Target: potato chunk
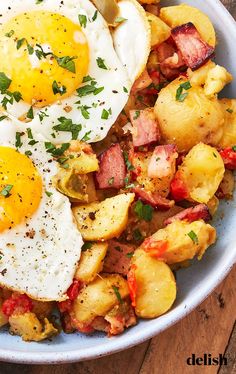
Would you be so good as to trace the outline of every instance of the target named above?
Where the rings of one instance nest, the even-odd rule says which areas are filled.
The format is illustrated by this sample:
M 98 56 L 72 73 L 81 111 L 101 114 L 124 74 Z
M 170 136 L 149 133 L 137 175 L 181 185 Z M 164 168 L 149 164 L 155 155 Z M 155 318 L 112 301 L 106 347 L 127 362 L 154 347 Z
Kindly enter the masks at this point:
M 217 190 L 223 178 L 225 170 L 224 164 L 222 159 L 218 151 L 214 148 L 208 145 L 200 143 L 191 149 L 193 150 L 188 153 L 179 169 L 178 174 L 180 172 L 181 178 L 187 187 L 189 196 L 189 199 L 201 203 L 207 203 L 213 197 Z
M 28 313 L 17 315 L 12 315 L 9 319 L 10 328 L 10 332 L 17 335 L 20 335 L 24 341 L 34 341 L 38 342 L 57 334 L 58 330 L 49 322 L 47 318 L 44 319 L 44 325 L 40 322 L 34 313 Z
M 151 26 L 151 45 L 152 47 L 160 44 L 169 38 L 171 34 L 171 30 L 169 26 L 158 17 L 151 13 L 146 12 L 147 17 L 149 22 Z
M 118 299 L 116 292 L 118 291 L 121 298 L 123 299 L 129 296 L 129 292 L 128 285 L 126 280 L 122 276 L 115 274 L 113 275 L 101 274 L 101 276 L 97 277 L 94 281 L 85 287 L 79 294 L 73 305 L 73 312 L 76 319 L 79 323 L 90 324 L 95 317 L 100 316 L 105 316 L 114 306 L 119 304 L 120 302 Z
M 232 147 L 232 146 L 236 145 L 236 99 L 223 99 L 219 101 L 222 107 L 225 118 L 224 128 L 223 135 L 218 145 L 222 148 Z
M 160 11 L 160 18 L 172 28 L 191 22 L 194 24 L 204 41 L 214 47 L 216 43 L 216 36 L 214 28 L 212 23 L 206 14 L 205 14 L 198 9 L 194 7 L 190 6 L 186 4 L 183 4 L 175 6 L 162 7 Z
M 224 115 L 221 105 L 216 98 L 210 98 L 206 97 L 203 87 L 195 86 L 184 92 L 188 94 L 184 101 L 179 101 L 176 99 L 177 91 L 181 84 L 185 84 L 187 80 L 182 78 L 178 78 L 162 89 L 156 102 L 154 110 L 158 120 L 163 138 L 165 143 L 176 144 L 179 152 L 185 152 L 189 150 L 195 145 L 201 141 L 208 144 L 217 145 L 223 135 Z
M 172 264 L 192 259 L 196 254 L 200 260 L 207 248 L 216 241 L 216 232 L 215 228 L 201 220 L 190 223 L 184 221 L 176 220 L 163 229 L 159 230 L 149 238 L 145 240 L 141 246 L 144 249 L 152 255 L 160 258 L 168 264 Z M 158 250 L 161 242 L 167 242 L 167 246 L 165 251 L 159 254 Z
M 108 243 L 93 243 L 91 247 L 84 252 L 82 252 L 82 253 L 77 270 L 75 276 L 75 278 L 85 283 L 88 283 L 94 280 L 98 273 L 102 270 L 103 266 L 103 261 L 106 255 L 108 247 Z
M 78 226 L 78 228 L 81 233 L 84 240 L 89 241 L 101 241 L 111 239 L 115 237 L 118 237 L 125 228 L 128 220 L 128 214 L 129 208 L 134 199 L 135 195 L 132 193 L 125 194 L 121 194 L 111 198 L 109 198 L 101 202 L 96 202 L 86 205 L 78 206 L 73 208 L 73 212 Z
M 132 259 L 132 264 L 136 265 L 135 272 L 135 276 L 137 288 L 136 297 L 136 304 L 135 311 L 138 316 L 144 318 L 155 318 L 167 312 L 171 307 L 176 297 L 176 284 L 174 276 L 168 265 L 150 256 L 139 248 L 135 253 Z

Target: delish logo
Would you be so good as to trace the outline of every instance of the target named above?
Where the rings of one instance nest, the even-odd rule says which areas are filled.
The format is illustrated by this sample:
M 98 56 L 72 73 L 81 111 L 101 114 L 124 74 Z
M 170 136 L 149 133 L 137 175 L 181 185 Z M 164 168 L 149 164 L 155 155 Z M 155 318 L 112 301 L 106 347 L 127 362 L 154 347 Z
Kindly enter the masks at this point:
M 194 365 L 202 366 L 200 365 L 209 366 L 216 366 L 227 365 L 227 359 L 223 354 L 219 354 L 219 356 L 217 357 L 212 357 L 212 355 L 210 354 L 204 354 L 203 357 L 196 357 L 195 353 L 194 355 L 193 353 L 192 356 L 188 357 L 187 360 L 187 364 L 191 366 L 196 366 Z

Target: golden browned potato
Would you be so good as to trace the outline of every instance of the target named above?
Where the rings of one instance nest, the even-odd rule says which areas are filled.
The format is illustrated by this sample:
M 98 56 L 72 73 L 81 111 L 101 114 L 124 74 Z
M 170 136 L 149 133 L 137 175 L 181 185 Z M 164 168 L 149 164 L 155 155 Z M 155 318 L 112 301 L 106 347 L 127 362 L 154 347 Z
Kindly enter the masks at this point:
M 113 274 L 109 275 L 105 274 L 101 274 L 100 276 L 96 278 L 93 282 L 87 285 L 79 294 L 73 305 L 73 312 L 77 321 L 81 323 L 88 324 L 97 316 L 105 316 L 114 306 L 119 304 L 122 300 L 129 296 L 129 291 L 127 281 L 121 276 L 117 274 Z
M 109 198 L 101 202 L 95 202 L 87 205 L 83 205 L 79 206 L 73 208 L 73 212 L 77 223 L 78 228 L 82 236 L 85 241 L 102 241 L 118 237 L 125 228 L 127 224 L 129 208 L 131 204 L 134 200 L 135 195 L 132 193 L 125 194 L 121 194 L 111 198 Z
M 168 265 L 148 255 L 145 251 L 138 249 L 132 258 L 132 264 L 136 266 L 134 272 L 137 286 L 136 297 L 136 305 L 135 309 L 136 315 L 142 318 L 154 318 L 163 314 L 169 310 L 174 302 L 176 297 L 176 284 L 174 276 Z
M 219 205 L 219 200 L 215 195 L 207 202 L 206 206 L 207 204 L 210 213 L 212 217 L 215 215 L 218 209 Z
M 214 28 L 212 23 L 206 14 L 205 14 L 198 9 L 194 7 L 190 6 L 186 4 L 183 4 L 175 6 L 162 7 L 160 11 L 160 18 L 172 28 L 191 22 L 195 25 L 201 36 L 206 42 L 212 46 L 215 46 L 216 42 L 216 36 Z
M 229 83 L 233 80 L 233 76 L 223 67 L 217 64 L 214 68 L 210 69 L 207 75 L 207 76 L 204 88 L 204 92 L 206 96 L 211 97 L 220 92 L 225 86 L 225 85 Z
M 88 283 L 94 280 L 97 275 L 97 274 L 101 272 L 103 267 L 103 261 L 106 255 L 108 247 L 108 243 L 93 243 L 90 249 L 89 247 L 86 251 L 82 252 L 78 267 L 75 276 L 75 278 L 85 283 Z
M 13 315 L 9 317 L 10 331 L 13 335 L 14 334 L 21 336 L 24 341 L 34 341 L 38 342 L 57 334 L 58 330 L 45 318 L 43 324 L 40 322 L 34 313 L 28 312 L 28 313 L 17 315 Z
M 213 197 L 217 190 L 223 178 L 225 170 L 224 164 L 222 159 L 219 153 L 215 148 L 205 144 L 199 143 L 191 149 L 191 150 L 184 159 L 183 163 L 179 166 L 179 171 L 181 178 L 184 182 L 188 190 L 189 199 L 201 203 L 207 203 Z
M 231 199 L 233 198 L 233 194 L 235 186 L 235 178 L 233 172 L 230 170 L 226 169 L 225 172 L 223 179 L 219 187 L 219 191 L 218 191 L 220 198 Z
M 146 13 L 147 17 L 151 27 L 151 45 L 152 47 L 160 44 L 169 38 L 171 34 L 171 30 L 169 26 L 158 17 L 151 13 L 147 12 Z
M 225 118 L 224 128 L 223 135 L 218 145 L 222 148 L 232 147 L 232 146 L 236 145 L 236 99 L 221 99 L 220 102 Z
M 190 80 L 191 85 L 193 86 L 197 85 L 198 86 L 204 86 L 206 81 L 207 76 L 209 71 L 217 65 L 212 61 L 210 59 L 208 62 L 199 68 L 197 70 L 193 71 L 189 68 L 188 67 L 187 74 Z
M 183 89 L 183 93 L 188 95 L 181 101 L 177 100 L 177 91 L 180 87 L 180 85 L 186 84 L 187 80 L 182 77 L 176 79 L 166 87 L 162 89 L 156 102 L 154 110 L 159 123 L 163 138 L 166 143 L 171 143 L 176 144 L 180 152 L 185 152 L 189 150 L 195 145 L 201 141 L 208 144 L 217 145 L 222 137 L 224 121 L 224 114 L 221 105 L 215 97 L 211 98 L 207 98 L 202 87 L 195 86 L 187 90 Z
M 201 220 L 190 223 L 186 222 L 187 221 L 176 220 L 164 228 L 158 231 L 144 242 L 141 246 L 141 248 L 145 248 L 147 252 L 150 251 L 150 255 L 155 255 L 155 248 L 157 248 L 157 258 L 158 256 L 168 264 L 172 264 L 181 262 L 192 259 L 196 254 L 200 260 L 208 247 L 216 241 L 216 232 L 215 228 Z M 166 251 L 162 252 L 159 256 L 158 249 L 162 241 L 167 242 Z

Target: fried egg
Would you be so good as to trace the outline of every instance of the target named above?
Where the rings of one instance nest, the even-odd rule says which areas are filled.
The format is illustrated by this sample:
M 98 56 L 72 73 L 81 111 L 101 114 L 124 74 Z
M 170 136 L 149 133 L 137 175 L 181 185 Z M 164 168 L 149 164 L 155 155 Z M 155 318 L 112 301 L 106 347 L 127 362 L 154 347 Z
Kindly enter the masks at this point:
M 78 138 L 93 142 L 104 138 L 126 103 L 131 89 L 131 83 L 126 70 L 120 61 L 113 46 L 113 42 L 108 25 L 100 14 L 89 0 L 44 0 L 40 2 L 32 0 L 7 0 L 0 3 L 1 24 L 0 33 L 0 86 L 1 92 L 0 101 L 5 110 L 13 117 L 26 122 L 31 121 L 31 127 L 44 136 L 44 138 L 57 144 L 71 140 L 72 134 L 64 129 L 55 133 L 53 128 L 59 124 L 58 118 L 64 117 L 81 128 Z
M 57 172 L 57 163 L 47 151 L 45 143 L 40 140 L 42 136 L 34 133 L 23 125 L 4 118 L 0 123 L 0 285 L 26 294 L 35 299 L 60 301 L 66 299 L 66 291 L 72 282 L 80 256 L 83 241 L 72 214 L 71 205 L 68 198 L 57 191 L 52 184 L 52 178 Z

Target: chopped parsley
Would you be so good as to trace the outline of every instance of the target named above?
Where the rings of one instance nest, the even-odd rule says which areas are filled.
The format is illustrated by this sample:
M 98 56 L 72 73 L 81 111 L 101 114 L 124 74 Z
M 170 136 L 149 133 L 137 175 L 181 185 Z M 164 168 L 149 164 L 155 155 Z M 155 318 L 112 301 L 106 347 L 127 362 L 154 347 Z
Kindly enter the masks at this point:
M 78 17 L 81 27 L 82 27 L 86 28 L 87 24 L 87 19 L 86 15 L 78 15 Z
M 126 254 L 126 257 L 131 258 L 133 257 L 134 253 L 135 252 L 130 252 Z
M 105 87 L 101 87 L 97 88 L 96 85 L 95 87 L 96 83 L 95 81 L 92 81 L 91 84 L 88 84 L 81 87 L 77 89 L 78 96 L 81 97 L 89 95 L 93 93 L 95 95 L 96 95 L 105 89 L 103 88 Z
M 25 41 L 26 43 L 26 39 L 24 38 L 20 38 L 22 39 L 18 39 L 16 45 L 17 50 L 19 50 L 24 43 Z
M 96 10 L 92 18 L 93 23 L 97 18 L 98 12 L 98 11 L 99 10 Z
M 53 157 L 62 156 L 67 149 L 69 148 L 70 144 L 71 143 L 64 143 L 60 146 L 62 147 L 56 147 L 50 142 L 45 142 L 45 147 L 47 151 L 47 153 L 50 153 Z
M 233 147 L 232 145 L 232 149 L 235 153 L 236 151 L 236 145 L 234 145 Z
M 105 64 L 104 59 L 103 59 L 100 57 L 99 57 L 96 59 L 98 67 L 105 70 L 108 70 L 107 66 Z
M 91 249 L 91 248 L 93 244 L 92 242 L 88 242 L 84 243 L 82 247 L 82 251 L 86 251 L 87 249 Z
M 0 72 L 0 89 L 1 93 L 5 93 L 5 92 L 9 87 L 12 81 L 4 74 L 6 73 Z
M 226 111 L 231 114 L 233 113 L 233 110 L 229 108 L 227 108 Z
M 36 3 L 37 5 L 42 3 L 44 0 L 36 0 Z
M 107 120 L 112 113 L 111 108 L 109 110 L 103 109 L 101 116 L 101 119 Z
M 72 136 L 72 140 L 77 140 L 78 138 L 79 133 L 81 130 L 82 129 L 82 125 L 80 124 L 73 124 L 72 120 L 64 117 L 60 117 L 59 119 L 58 117 L 59 124 L 53 127 L 53 130 L 65 132 L 71 132 Z
M 110 186 L 114 184 L 114 177 L 111 177 L 108 181 L 108 183 Z
M 34 119 L 33 107 L 31 106 L 26 115 L 26 117 L 30 119 Z
M 198 238 L 198 237 L 195 232 L 191 230 L 187 235 L 188 235 L 193 242 L 194 244 L 198 244 L 199 243 Z
M 17 91 L 13 92 L 8 91 L 4 92 L 7 95 L 5 96 L 4 96 L 1 102 L 1 103 L 5 110 L 7 109 L 7 105 L 10 104 L 12 105 L 14 101 L 19 102 L 22 98 L 22 96 L 20 92 Z M 3 93 L 2 91 L 1 93 Z
M 80 140 L 83 141 L 85 141 L 83 142 L 90 140 L 90 137 L 89 136 L 91 132 L 91 130 L 87 132 L 86 132 L 82 139 Z
M 25 151 L 25 153 L 26 156 L 31 156 L 32 154 L 33 153 L 29 150 Z
M 184 89 L 185 90 L 187 91 L 188 90 L 192 87 L 190 82 L 189 81 L 185 81 L 187 82 L 181 83 L 176 92 L 176 101 L 183 102 L 186 98 L 188 96 L 188 92 L 184 92 L 183 94 Z
M 32 130 L 29 128 L 25 129 L 27 130 L 27 134 L 29 139 L 33 139 Z
M 62 95 L 61 96 L 67 92 L 66 87 L 63 85 L 58 85 L 58 84 L 54 79 L 52 86 L 52 88 L 54 95 L 58 94 Z
M 16 137 L 15 146 L 18 148 L 20 148 L 23 144 L 21 140 L 22 133 L 18 132 L 16 132 Z
M 143 237 L 139 229 L 138 228 L 134 230 L 133 233 L 133 239 L 137 242 L 141 241 L 142 239 L 143 241 Z
M 123 17 L 118 17 L 115 19 L 115 23 L 124 23 L 122 22 L 127 21 L 127 19 Z
M 95 81 L 93 77 L 92 79 L 92 77 L 88 75 L 89 76 L 84 76 L 82 82 L 85 83 L 91 81 Z
M 34 49 L 31 45 L 27 43 L 27 48 L 29 55 L 32 55 L 34 53 Z
M 112 287 L 117 298 L 120 304 L 124 303 L 123 302 L 123 301 L 120 294 L 119 289 L 117 287 L 113 285 Z
M 2 116 L 0 116 L 0 121 L 2 121 L 8 117 L 5 115 Z
M 134 167 L 129 160 L 128 153 L 125 151 L 123 151 L 123 154 L 126 166 L 128 171 L 130 171 L 134 170 Z
M 128 93 L 128 89 L 125 87 L 123 87 L 123 91 L 126 93 Z
M 50 197 L 54 194 L 52 192 L 46 191 L 45 192 L 48 197 Z
M 138 200 L 135 205 L 134 211 L 140 219 L 146 220 L 144 221 L 148 222 L 152 220 L 152 216 L 153 214 L 154 208 L 147 204 L 143 204 L 142 201 Z
M 82 106 L 77 109 L 80 109 L 81 111 L 82 116 L 86 119 L 90 119 L 90 114 L 88 110 L 88 109 L 92 108 L 91 107 L 84 105 L 86 106 Z
M 13 30 L 9 31 L 9 32 L 4 35 L 9 38 L 14 35 L 14 30 Z
M 46 112 L 40 111 L 39 114 L 39 118 L 41 122 L 42 122 L 45 117 L 49 117 L 50 116 L 45 113 Z
M 136 109 L 135 114 L 133 118 L 133 120 L 135 120 L 140 116 L 140 112 L 141 111 L 137 110 Z
M 77 72 L 76 71 L 75 63 L 74 60 L 78 57 L 74 56 L 73 57 L 65 56 L 60 58 L 55 56 L 57 62 L 59 66 L 73 73 Z
M 0 194 L 6 198 L 10 196 L 11 195 L 10 193 L 11 189 L 12 191 L 13 185 L 8 184 L 1 190 Z

